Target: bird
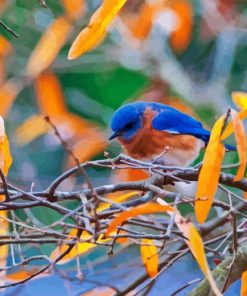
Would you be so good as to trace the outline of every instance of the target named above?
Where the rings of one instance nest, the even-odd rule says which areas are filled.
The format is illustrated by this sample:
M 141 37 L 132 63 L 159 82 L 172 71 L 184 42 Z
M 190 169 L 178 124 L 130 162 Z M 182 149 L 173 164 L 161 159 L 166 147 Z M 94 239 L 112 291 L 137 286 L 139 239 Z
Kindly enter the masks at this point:
M 153 102 L 143 102 L 140 101 L 124 105 L 115 111 L 112 117 L 111 124 L 112 134 L 108 140 L 118 139 L 123 148 L 124 152 L 131 157 L 144 161 L 150 161 L 154 162 L 156 160 L 161 164 L 168 166 L 173 166 L 186 167 L 193 163 L 199 156 L 201 149 L 206 147 L 210 137 L 210 131 L 204 128 L 201 122 L 191 116 L 165 104 Z M 226 144 L 225 146 L 228 151 L 235 151 L 236 147 Z

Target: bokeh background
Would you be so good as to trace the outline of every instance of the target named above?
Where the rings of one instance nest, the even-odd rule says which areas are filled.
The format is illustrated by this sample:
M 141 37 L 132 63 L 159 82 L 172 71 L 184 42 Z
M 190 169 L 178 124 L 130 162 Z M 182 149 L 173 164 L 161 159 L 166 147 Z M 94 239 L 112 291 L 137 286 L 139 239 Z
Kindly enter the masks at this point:
M 9 180 L 25 189 L 35 185 L 35 190 L 44 189 L 53 179 L 67 168 L 75 165 L 52 130 L 43 119 L 43 115 L 49 115 L 51 120 L 57 127 L 77 158 L 82 161 L 104 157 L 104 151 L 115 157 L 120 151 L 120 147 L 115 143 L 109 144 L 107 139 L 110 133 L 109 123 L 114 110 L 125 103 L 138 100 L 155 101 L 172 105 L 200 119 L 208 128 L 212 127 L 216 117 L 226 112 L 228 106 L 232 106 L 231 91 L 247 91 L 247 6 L 245 0 L 152 0 L 128 0 L 115 21 L 111 26 L 105 40 L 98 46 L 78 59 L 71 61 L 67 59 L 69 48 L 81 29 L 87 25 L 93 12 L 97 9 L 101 1 L 77 1 L 81 6 L 77 14 L 70 18 L 70 24 L 65 26 L 58 19 L 69 15 L 64 1 L 47 1 L 48 8 L 42 8 L 37 0 L 25 0 L 7 1 L 1 0 L 0 5 L 1 19 L 18 34 L 20 38 L 16 38 L 0 26 L 0 114 L 4 117 L 13 157 L 13 164 L 9 174 Z M 111 171 L 93 169 L 89 173 L 95 184 L 100 184 L 110 177 Z M 45 53 L 37 53 L 39 44 L 49 34 L 54 23 L 58 22 L 56 36 L 50 39 Z M 80 184 L 80 180 L 72 179 L 63 184 L 61 189 L 72 190 Z M 122 175 L 117 180 L 137 177 Z M 42 218 L 46 220 L 49 215 L 44 213 Z

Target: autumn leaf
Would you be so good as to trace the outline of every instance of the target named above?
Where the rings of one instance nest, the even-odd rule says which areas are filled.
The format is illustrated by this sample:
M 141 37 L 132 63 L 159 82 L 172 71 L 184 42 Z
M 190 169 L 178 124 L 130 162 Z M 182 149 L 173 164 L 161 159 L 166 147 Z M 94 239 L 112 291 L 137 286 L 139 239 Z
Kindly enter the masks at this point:
M 61 2 L 63 6 L 67 17 L 72 20 L 77 20 L 81 18 L 85 12 L 86 9 L 86 5 L 85 0 L 61 0 Z
M 66 42 L 67 39 L 72 29 L 72 26 L 65 16 L 61 16 L 55 20 L 48 28 L 47 30 L 42 36 L 40 40 L 35 48 L 32 53 L 29 59 L 27 64 L 26 71 L 27 76 L 34 77 L 36 76 L 49 67 L 54 61 L 58 54 L 60 50 Z
M 110 235 L 111 233 L 112 232 L 116 230 L 117 226 L 119 226 L 129 219 L 137 216 L 145 214 L 158 213 L 163 213 L 167 211 L 173 211 L 173 209 L 170 205 L 163 206 L 156 203 L 145 203 L 147 204 L 137 206 L 122 212 L 116 218 L 112 220 L 107 229 L 105 235 L 106 237 Z
M 158 259 L 159 261 L 158 254 L 158 250 L 153 240 L 149 239 L 142 239 L 140 250 L 141 252 L 141 257 L 144 265 L 146 269 L 147 273 L 150 277 L 154 277 L 158 272 Z
M 221 137 L 222 129 L 224 125 L 224 117 L 220 117 L 216 122 L 212 130 L 209 142 L 207 146 L 203 160 L 203 163 L 199 174 L 197 188 L 195 206 L 195 212 L 197 219 L 199 223 L 204 223 L 207 218 L 209 212 L 211 208 L 214 197 L 216 193 L 221 170 L 221 166 L 224 156 L 225 152 L 225 148 L 221 141 Z
M 148 3 L 143 3 L 143 4 L 138 12 L 139 13 L 134 13 L 128 14 L 130 13 L 124 13 L 122 17 L 122 18 L 124 22 L 127 26 L 129 30 L 134 37 L 139 40 L 141 40 L 146 39 L 152 28 L 153 23 L 154 11 L 155 13 L 154 5 L 152 5 Z
M 68 111 L 64 101 L 64 96 L 59 82 L 57 78 L 54 74 L 50 72 L 40 74 L 35 80 L 34 83 L 35 91 L 37 98 L 37 100 L 41 113 L 45 115 L 51 116 L 60 114 L 64 113 Z
M 245 170 L 246 166 L 247 157 L 246 156 L 247 147 L 245 131 L 243 123 L 240 118 L 238 114 L 235 110 L 231 109 L 231 115 L 233 124 L 234 132 L 237 144 L 237 149 L 239 157 L 239 160 L 240 164 L 236 175 L 234 179 L 234 181 L 238 181 L 244 177 Z
M 193 10 L 191 2 L 187 0 L 176 0 L 171 2 L 171 9 L 175 12 L 177 19 L 177 26 L 170 36 L 170 41 L 172 49 L 176 52 L 179 53 L 183 52 L 188 46 L 190 42 L 192 33 L 193 17 Z
M 174 210 L 173 212 L 171 211 L 167 211 L 170 216 L 171 214 L 171 216 L 175 214 L 175 222 L 178 228 L 182 233 L 185 238 L 185 242 L 188 246 L 190 250 L 198 264 L 200 268 L 209 282 L 211 287 L 215 294 L 215 295 L 220 296 L 222 295 L 217 286 L 212 276 L 207 260 L 204 248 L 203 240 L 202 240 L 201 236 L 192 222 L 186 219 L 182 216 L 178 210 Z M 160 198 L 158 198 L 157 201 L 159 204 L 163 206 L 167 206 L 168 204 L 167 202 Z
M 0 54 L 1 58 L 7 56 L 13 52 L 13 48 L 11 44 L 4 36 L 0 35 Z
M 17 96 L 21 90 L 23 86 L 22 85 L 18 80 L 10 79 L 0 87 L 0 103 L 1 101 L 0 108 L 0 115 L 4 117 L 5 118 L 10 110 Z
M 113 22 L 116 16 L 127 0 L 104 0 L 102 4 L 98 9 L 93 15 L 90 20 L 89 24 L 86 28 L 82 30 L 73 43 L 69 51 L 68 58 L 71 60 L 77 58 L 86 52 L 92 49 L 102 42 L 105 37 L 107 33 L 107 30 L 112 22 Z
M 242 273 L 241 286 L 241 296 L 247 296 L 247 269 L 246 271 Z
M 241 110 L 247 109 L 247 93 L 243 92 L 232 92 L 232 100 L 235 105 Z
M 0 168 L 5 176 L 7 176 L 8 172 L 9 169 L 12 163 L 12 158 L 9 147 L 8 139 L 5 132 L 5 128 L 3 119 L 0 115 Z M 8 215 L 7 211 L 1 211 L 0 214 L 0 235 L 4 236 L 8 234 L 8 223 L 6 219 Z M 0 269 L 5 267 L 7 262 L 8 252 L 8 245 L 2 245 L 4 246 L 0 246 Z M 0 202 L 4 200 L 6 196 L 0 196 Z

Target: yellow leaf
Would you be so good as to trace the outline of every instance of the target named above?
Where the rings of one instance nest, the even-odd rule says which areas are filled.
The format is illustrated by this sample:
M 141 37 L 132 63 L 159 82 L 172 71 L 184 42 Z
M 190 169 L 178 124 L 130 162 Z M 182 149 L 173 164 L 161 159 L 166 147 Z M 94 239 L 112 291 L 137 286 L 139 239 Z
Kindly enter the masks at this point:
M 247 296 L 247 269 L 246 271 L 242 273 L 241 288 L 241 296 Z
M 204 248 L 203 241 L 201 237 L 193 223 L 187 220 L 182 216 L 178 210 L 175 210 L 175 218 L 175 222 L 177 226 L 182 233 L 184 237 L 186 237 L 185 241 L 196 260 L 200 268 L 209 282 L 212 289 L 217 296 L 222 296 L 222 295 L 217 286 L 212 276 L 207 260 Z M 162 199 L 158 197 L 157 202 L 160 204 L 164 206 L 165 206 L 169 204 Z M 174 214 L 174 212 L 168 211 L 169 216 Z
M 72 26 L 65 16 L 61 16 L 55 20 L 48 28 L 41 38 L 31 55 L 28 61 L 27 65 L 26 72 L 28 76 L 35 77 L 50 66 L 54 61 L 58 54 L 60 50 L 66 42 L 67 39 L 72 29 Z
M 132 197 L 136 196 L 140 193 L 137 191 L 132 191 L 134 192 L 130 192 L 123 194 L 115 196 L 111 195 L 109 196 L 112 196 L 108 199 L 111 201 L 114 201 L 115 203 L 119 203 L 127 200 Z M 104 210 L 108 209 L 111 205 L 111 203 L 102 203 L 97 209 L 97 213 L 99 213 L 103 211 Z
M 50 129 L 50 127 L 46 121 L 44 120 L 44 116 L 38 115 L 33 115 L 24 122 L 15 130 L 15 134 L 14 138 L 16 143 L 21 146 L 25 145 L 38 137 L 39 137 L 46 134 Z
M 80 255 L 85 253 L 91 249 L 97 246 L 96 244 L 89 242 L 78 242 L 67 255 L 63 257 L 64 258 L 57 263 L 58 264 L 64 264 L 79 256 Z M 68 246 L 66 245 L 66 241 L 64 241 L 64 245 L 58 247 L 51 253 L 50 258 L 51 260 L 55 260 L 58 256 L 67 250 Z M 81 240 L 88 240 L 92 238 L 92 237 L 88 232 L 84 231 L 83 232 L 80 237 Z M 102 243 L 106 242 L 110 240 L 110 238 L 104 238 L 103 240 L 103 235 L 100 235 L 97 241 L 98 243 Z M 72 238 L 76 237 L 77 229 L 72 229 L 69 234 Z
M 69 51 L 68 59 L 74 59 L 97 46 L 106 36 L 107 30 L 115 18 L 119 11 L 123 6 L 127 0 L 104 0 L 102 4 L 98 9 L 93 15 L 90 20 L 89 24 L 86 28 L 82 30 L 73 43 Z
M 127 210 L 119 214 L 116 218 L 112 220 L 106 231 L 105 236 L 109 236 L 111 232 L 115 231 L 117 227 L 124 223 L 127 220 L 136 216 L 144 214 L 158 213 L 159 212 L 173 211 L 172 207 L 168 205 L 164 206 L 154 203 L 145 203 L 147 204 L 140 205 Z
M 232 100 L 237 107 L 241 110 L 247 109 L 247 93 L 243 92 L 232 92 Z
M 156 246 L 153 240 L 149 239 L 143 239 L 141 243 L 140 252 L 141 250 L 141 257 L 144 265 L 146 269 L 147 273 L 150 277 L 154 277 L 158 272 L 158 259 L 159 261 L 158 255 L 158 251 Z
M 80 19 L 83 15 L 85 11 L 86 7 L 86 5 L 85 0 L 61 0 L 62 4 L 64 8 L 65 12 L 69 19 L 74 20 Z
M 243 123 L 239 117 L 238 113 L 235 110 L 231 109 L 231 113 L 234 131 L 235 136 L 237 144 L 237 149 L 239 157 L 240 166 L 239 167 L 236 175 L 234 179 L 234 181 L 238 181 L 244 177 L 244 176 L 246 165 L 247 158 L 246 155 L 247 146 L 246 139 L 245 131 Z
M 221 141 L 221 136 L 222 130 L 224 123 L 224 117 L 220 117 L 216 122 L 212 130 L 209 142 L 207 146 L 203 160 L 203 163 L 199 175 L 197 187 L 195 206 L 195 212 L 197 219 L 199 223 L 204 223 L 207 218 L 209 212 L 217 189 L 221 170 L 221 166 L 224 156 L 225 152 L 225 148 Z

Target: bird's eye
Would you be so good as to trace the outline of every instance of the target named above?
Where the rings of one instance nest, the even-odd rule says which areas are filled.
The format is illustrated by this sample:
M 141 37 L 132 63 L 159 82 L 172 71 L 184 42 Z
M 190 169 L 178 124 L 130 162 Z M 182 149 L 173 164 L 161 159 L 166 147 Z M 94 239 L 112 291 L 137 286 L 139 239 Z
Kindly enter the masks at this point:
M 127 130 L 132 129 L 134 126 L 134 122 L 131 122 L 127 124 L 124 129 Z

